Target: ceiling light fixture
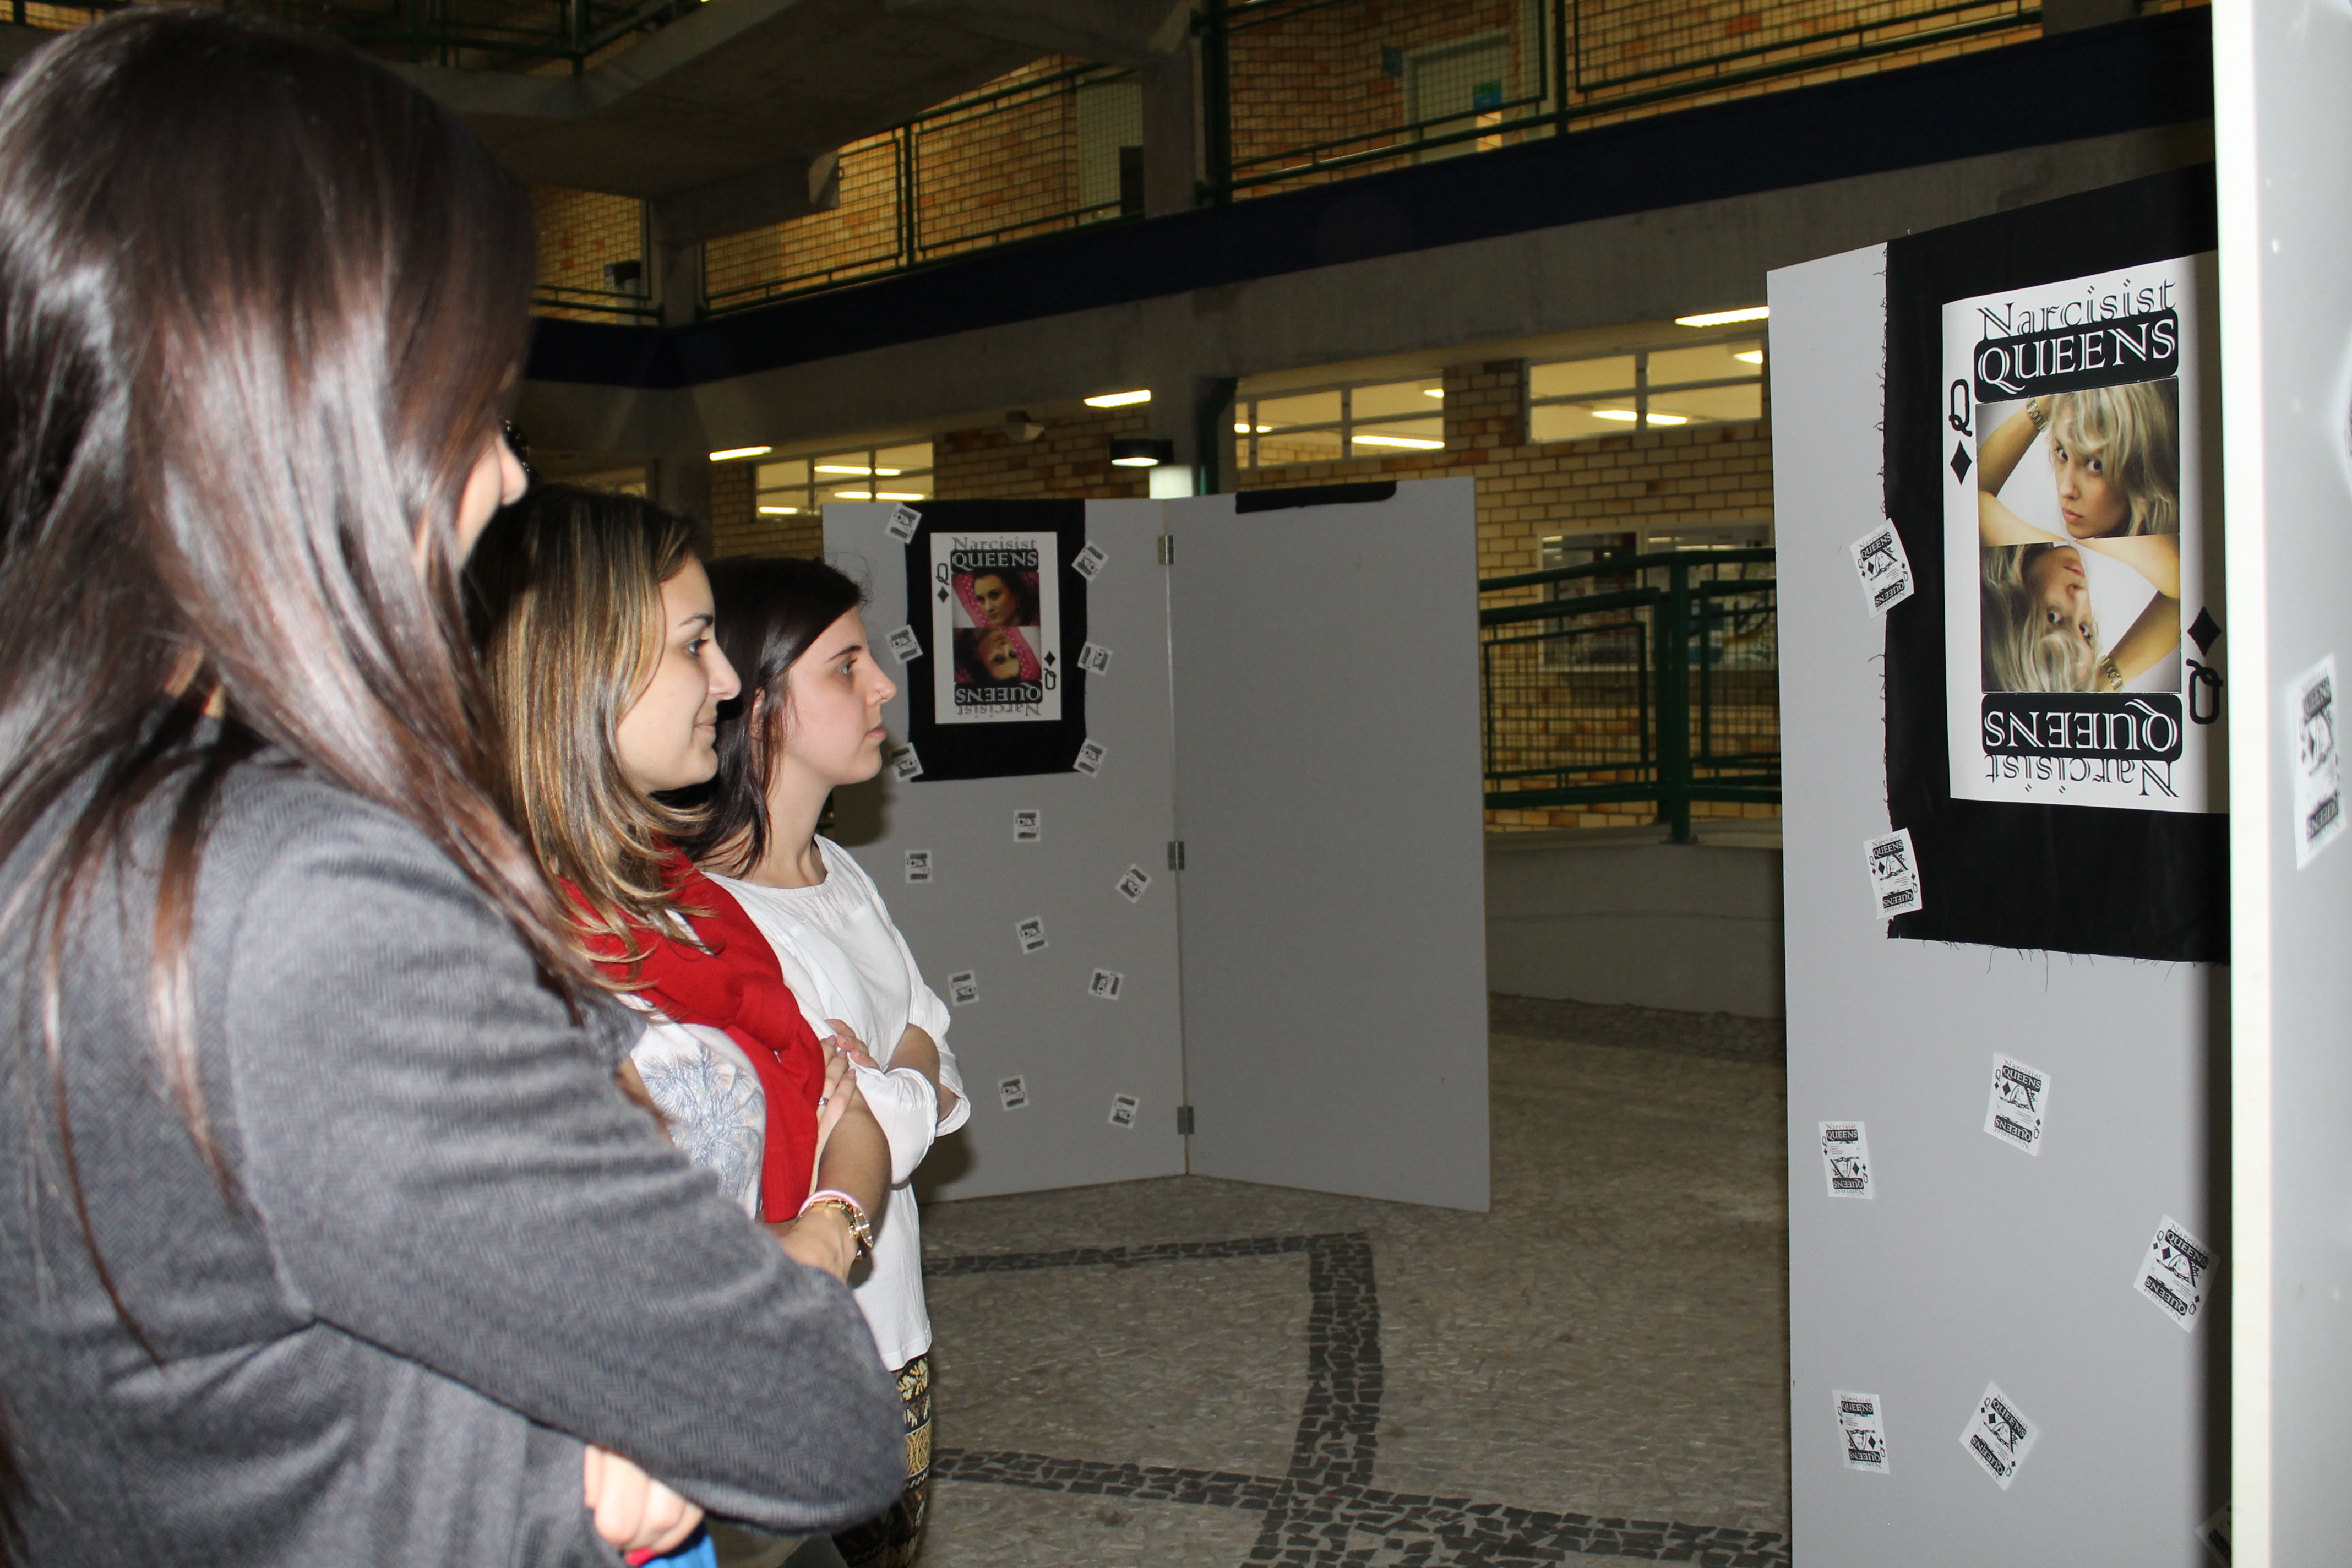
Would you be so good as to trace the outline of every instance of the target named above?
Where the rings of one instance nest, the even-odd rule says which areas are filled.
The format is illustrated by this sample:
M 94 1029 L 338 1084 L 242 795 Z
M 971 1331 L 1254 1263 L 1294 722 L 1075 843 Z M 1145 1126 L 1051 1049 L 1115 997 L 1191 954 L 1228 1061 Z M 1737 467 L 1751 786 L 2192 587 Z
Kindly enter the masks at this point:
M 1134 390 L 1087 397 L 1082 401 L 1088 406 L 1102 408 L 1118 407 L 1150 403 L 1152 395 L 1149 390 Z
M 898 501 L 910 501 L 927 500 L 926 496 L 919 492 L 877 492 L 874 499 Z
M 772 446 L 762 445 L 713 451 L 709 454 L 709 460 L 715 462 L 728 461 L 767 455 L 773 450 Z
M 761 515 L 777 515 L 787 516 L 799 514 L 800 508 L 787 506 L 762 506 L 758 509 Z
M 1376 445 L 1421 449 L 1440 449 L 1445 445 L 1442 439 L 1430 439 L 1382 435 L 1357 433 L 1350 437 L 1356 445 Z
M 862 490 L 837 490 L 833 492 L 835 499 L 863 501 L 874 499 L 869 492 Z
M 1769 318 L 1769 306 L 1754 307 L 1675 318 L 1675 324 L 1687 327 L 1699 328 L 1764 320 Z
M 1442 399 L 1445 395 L 1442 387 L 1423 389 L 1423 395 Z
M 1114 439 L 1110 445 L 1110 461 L 1113 466 L 1138 468 L 1153 468 L 1174 461 L 1174 444 L 1172 440 L 1138 437 Z
M 1731 356 L 1737 361 L 1750 364 L 1761 364 L 1764 358 L 1763 352 L 1759 349 L 1736 353 Z

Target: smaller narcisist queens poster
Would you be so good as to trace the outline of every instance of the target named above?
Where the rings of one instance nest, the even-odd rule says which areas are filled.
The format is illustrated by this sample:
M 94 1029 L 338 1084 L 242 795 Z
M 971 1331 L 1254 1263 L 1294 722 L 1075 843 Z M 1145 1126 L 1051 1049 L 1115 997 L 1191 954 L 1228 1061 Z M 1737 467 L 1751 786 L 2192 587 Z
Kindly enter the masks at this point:
M 933 720 L 940 725 L 1059 721 L 1066 660 L 1062 658 L 1057 537 L 1051 531 L 941 531 L 929 534 Z
M 2205 597 L 2208 559 L 2218 563 L 2219 509 L 2206 492 L 2208 364 L 2201 363 L 2200 316 L 2211 297 L 2211 258 L 2189 257 L 1948 302 L 1943 309 L 1945 494 L 1946 683 L 1952 796 L 1964 799 L 2177 813 L 2223 811 L 2218 625 Z

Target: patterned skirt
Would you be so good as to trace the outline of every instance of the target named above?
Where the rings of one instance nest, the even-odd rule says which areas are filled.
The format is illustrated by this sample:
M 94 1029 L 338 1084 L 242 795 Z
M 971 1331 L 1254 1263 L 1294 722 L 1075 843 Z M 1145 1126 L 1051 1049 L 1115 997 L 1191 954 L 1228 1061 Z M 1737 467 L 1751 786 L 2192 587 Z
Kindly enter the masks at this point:
M 899 1498 L 878 1517 L 835 1534 L 833 1541 L 848 1568 L 911 1568 L 927 1510 L 931 1468 L 931 1402 L 928 1353 L 912 1358 L 895 1376 L 904 1408 L 908 1482 Z

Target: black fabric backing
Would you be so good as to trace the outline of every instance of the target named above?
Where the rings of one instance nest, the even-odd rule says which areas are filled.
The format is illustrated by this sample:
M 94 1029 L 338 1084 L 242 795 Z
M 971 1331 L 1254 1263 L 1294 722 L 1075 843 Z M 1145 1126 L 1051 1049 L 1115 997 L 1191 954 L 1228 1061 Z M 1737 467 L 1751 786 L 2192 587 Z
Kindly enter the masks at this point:
M 908 621 L 924 647 L 926 657 L 907 667 L 901 679 L 909 689 L 909 737 L 923 770 L 914 784 L 1068 772 L 1087 737 L 1085 710 L 1086 676 L 1076 666 L 1076 655 L 1088 637 L 1087 582 L 1071 564 L 1086 544 L 1085 502 L 1075 500 L 968 500 L 927 502 L 919 508 L 921 522 L 904 550 Z M 1057 538 L 1061 646 L 1056 650 L 1062 682 L 1062 717 L 1053 721 L 940 724 L 934 717 L 934 664 L 952 650 L 933 645 L 930 573 L 931 534 L 995 531 L 1052 531 Z
M 1889 922 L 1889 937 L 2166 960 L 2228 961 L 2227 816 L 1956 800 L 1950 795 L 1944 674 L 1945 619 L 1942 487 L 1950 481 L 1942 398 L 1941 308 L 1946 301 L 2210 251 L 2218 246 L 2214 169 L 2205 164 L 1892 241 L 1888 247 L 1885 469 L 1886 513 L 1900 531 L 1917 584 L 1914 596 L 1888 613 L 1885 636 L 1885 757 L 1890 822 L 1912 833 L 1927 907 Z

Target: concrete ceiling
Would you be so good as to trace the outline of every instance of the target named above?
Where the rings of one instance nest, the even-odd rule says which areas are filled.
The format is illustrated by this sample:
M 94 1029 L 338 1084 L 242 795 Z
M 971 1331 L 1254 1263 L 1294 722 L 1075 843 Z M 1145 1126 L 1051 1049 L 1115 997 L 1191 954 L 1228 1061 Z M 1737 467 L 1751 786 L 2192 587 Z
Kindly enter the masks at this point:
M 412 82 L 466 114 L 525 182 L 649 199 L 667 242 L 717 237 L 833 205 L 835 152 L 846 142 L 887 129 L 1047 54 L 1141 64 L 1180 47 L 1187 35 L 1185 0 L 712 0 L 620 55 L 580 75 L 532 75 L 422 66 L 397 67 Z

